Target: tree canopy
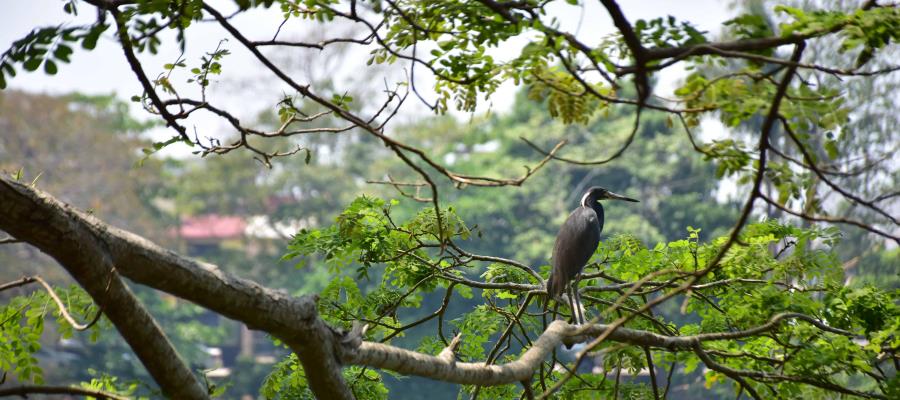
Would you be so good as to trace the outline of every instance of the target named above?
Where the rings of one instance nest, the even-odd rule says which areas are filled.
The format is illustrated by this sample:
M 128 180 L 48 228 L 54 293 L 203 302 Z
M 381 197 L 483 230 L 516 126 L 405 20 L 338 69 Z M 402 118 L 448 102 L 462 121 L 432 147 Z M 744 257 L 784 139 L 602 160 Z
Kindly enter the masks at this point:
M 142 90 L 130 99 L 165 125 L 172 138 L 145 145 L 134 131 L 144 128 L 111 99 L 81 97 L 82 113 L 46 99 L 23 97 L 15 106 L 44 100 L 48 123 L 71 120 L 131 134 L 84 152 L 118 155 L 115 163 L 128 165 L 134 146 L 145 146 L 133 174 L 148 176 L 123 187 L 89 182 L 95 175 L 78 176 L 71 182 L 25 178 L 22 170 L 64 168 L 52 157 L 38 163 L 27 155 L 37 150 L 60 153 L 97 139 L 38 129 L 43 135 L 0 141 L 1 166 L 10 173 L 0 179 L 0 228 L 10 236 L 1 243 L 24 243 L 53 257 L 78 285 L 57 290 L 35 275 L 0 285 L 0 291 L 36 283 L 47 289 L 11 299 L 0 311 L 0 367 L 29 385 L 0 389 L 0 394 L 65 393 L 115 398 L 136 393 L 108 376 L 81 386 L 44 386 L 36 357 L 45 317 L 54 316 L 62 337 L 114 327 L 165 398 L 208 398 L 228 389 L 193 371 L 182 344 L 202 337 L 167 330 L 191 319 L 200 308 L 186 308 L 162 318 L 147 310 L 160 301 L 147 287 L 265 332 L 290 353 L 270 370 L 259 393 L 266 398 L 380 398 L 397 396 L 397 377 L 417 376 L 460 385 L 460 395 L 487 398 L 668 398 L 675 380 L 695 375 L 714 393 L 756 398 L 836 397 L 895 398 L 900 396 L 900 307 L 897 286 L 898 255 L 896 113 L 889 88 L 896 88 L 900 7 L 871 0 L 854 6 L 824 2 L 801 6 L 750 1 L 717 38 L 676 17 L 631 20 L 616 1 L 330 1 L 70 0 L 62 2 L 66 13 L 97 15 L 93 23 L 37 27 L 0 56 L 0 88 L 23 70 L 56 74 L 76 51 L 90 51 L 104 34 L 114 38 Z M 168 240 L 152 227 L 118 219 L 162 211 L 149 203 L 165 196 L 185 215 L 239 209 L 280 221 L 304 221 L 277 260 L 269 254 L 255 258 L 224 252 L 216 258 L 193 259 L 149 241 L 145 236 Z M 560 320 L 545 307 L 548 259 L 557 227 L 585 189 L 597 182 L 643 200 L 637 211 L 609 206 L 610 226 L 579 282 L 589 321 L 581 326 L 566 322 L 570 312 L 562 301 Z M 237 51 L 249 54 L 270 82 L 266 111 L 252 122 L 212 90 Z M 302 60 L 363 76 L 384 75 L 381 86 L 347 89 L 335 78 L 317 79 L 284 66 L 292 52 L 306 52 Z M 555 2 L 579 5 L 613 22 L 615 34 L 589 38 L 553 17 Z M 91 187 L 132 196 L 126 206 L 94 214 L 69 191 Z M 475 113 L 507 82 L 520 87 L 513 109 L 460 121 L 447 113 Z M 220 27 L 222 43 L 195 55 L 188 46 L 200 24 Z M 659 72 L 682 67 L 688 72 L 671 95 L 658 92 Z M 268 36 L 251 35 L 241 16 L 275 15 Z M 158 150 L 180 146 L 211 162 L 159 160 Z M 141 58 L 173 45 L 183 53 L 171 63 L 151 66 Z M 312 40 L 281 34 L 284 27 L 319 29 L 326 35 Z M 201 112 L 218 117 L 229 130 L 193 125 Z M 419 105 L 437 115 L 417 120 L 403 118 Z M 721 123 L 721 136 L 699 131 L 702 123 Z M 325 54 L 336 47 L 348 63 L 331 63 Z M 3 114 L 0 129 L 14 130 L 16 120 Z M 736 200 L 721 195 L 725 186 L 737 187 Z

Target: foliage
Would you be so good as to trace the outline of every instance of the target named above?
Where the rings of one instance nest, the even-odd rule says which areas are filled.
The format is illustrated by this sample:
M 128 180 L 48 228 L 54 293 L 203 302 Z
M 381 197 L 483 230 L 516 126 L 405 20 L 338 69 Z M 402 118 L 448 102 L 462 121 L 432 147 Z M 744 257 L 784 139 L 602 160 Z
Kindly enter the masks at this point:
M 723 365 L 738 369 L 751 369 L 776 375 L 830 377 L 866 390 L 876 383 L 867 376 L 874 371 L 872 363 L 885 346 L 892 347 L 900 344 L 894 334 L 900 323 L 899 293 L 868 287 L 853 289 L 842 286 L 843 274 L 833 248 L 840 240 L 837 229 L 800 228 L 771 220 L 747 226 L 739 245 L 728 251 L 720 267 L 697 283 L 682 304 L 682 313 L 699 316 L 699 322 L 689 322 L 676 315 L 641 314 L 625 326 L 664 334 L 689 335 L 740 331 L 762 325 L 779 313 L 801 313 L 820 320 L 827 325 L 848 331 L 850 336 L 823 331 L 804 322 L 784 323 L 738 341 L 705 341 L 702 346 Z M 471 262 L 448 263 L 440 260 L 456 258 L 449 248 L 443 257 L 421 251 L 408 262 L 392 260 L 376 264 L 371 254 L 411 254 L 410 244 L 426 240 L 427 233 L 410 234 L 408 223 L 393 226 L 386 202 L 362 197 L 350 205 L 334 225 L 299 234 L 292 246 L 294 257 L 318 252 L 331 254 L 335 275 L 348 274 L 354 263 L 368 263 L 367 272 L 376 269 L 385 276 L 377 286 L 364 289 L 348 276 L 336 279 L 322 294 L 319 310 L 327 321 L 348 327 L 351 321 L 375 321 L 378 325 L 369 331 L 369 338 L 377 340 L 406 328 L 395 319 L 400 307 L 414 307 L 418 304 L 395 303 L 388 310 L 375 300 L 385 292 L 410 287 L 416 280 L 398 281 L 386 277 L 412 274 L 422 269 L 467 277 L 474 266 Z M 610 319 L 618 312 L 640 308 L 649 296 L 666 291 L 666 282 L 679 281 L 706 265 L 720 250 L 727 237 L 701 242 L 699 229 L 690 228 L 686 238 L 649 247 L 629 235 L 618 235 L 603 243 L 595 255 L 592 266 L 605 276 L 583 281 L 587 311 Z M 463 361 L 483 360 L 518 307 L 526 300 L 522 288 L 511 285 L 503 290 L 483 290 L 485 302 L 450 322 L 464 339 L 458 353 Z M 648 366 L 642 349 L 618 346 L 612 342 L 599 347 L 606 372 L 621 368 L 634 372 Z M 490 264 L 480 278 L 492 283 L 529 284 L 531 277 L 508 265 Z M 619 292 L 604 289 L 604 282 L 632 282 L 651 274 L 656 278 L 646 283 L 641 293 L 627 296 L 618 311 L 611 315 L 609 305 L 621 300 Z M 578 380 L 564 386 L 560 396 L 577 398 L 588 389 L 612 393 L 611 383 Z M 701 361 L 694 353 L 655 351 L 657 358 L 684 364 L 689 374 Z M 517 320 L 526 330 L 521 333 L 533 337 L 542 332 L 541 318 L 525 314 Z M 817 393 L 797 382 L 775 380 L 777 393 Z M 519 389 L 513 386 L 484 390 L 483 395 L 518 395 Z M 440 342 L 428 337 L 419 350 L 434 353 L 441 348 Z M 705 373 L 708 387 L 727 378 L 717 371 Z M 357 229 L 364 224 L 363 234 L 335 235 L 349 224 Z M 406 297 L 433 290 L 427 285 L 418 285 Z M 420 239 L 412 242 L 384 240 L 394 235 Z M 784 249 L 773 254 L 772 245 L 784 244 Z M 520 346 L 509 348 L 511 358 Z M 301 389 L 304 384 L 295 382 L 292 387 Z M 348 223 L 348 215 L 360 218 Z M 524 341 L 516 332 L 511 337 Z
M 268 399 L 312 399 L 316 398 L 308 387 L 303 370 L 296 355 L 292 354 L 277 364 L 263 385 L 260 393 Z M 355 397 L 361 399 L 372 399 L 387 398 L 388 392 L 381 381 L 380 373 L 372 370 L 355 366 L 347 368 L 343 371 L 344 376 Z
M 705 386 L 721 395 L 823 398 L 842 394 L 891 398 L 900 393 L 897 371 L 898 291 L 884 288 L 896 282 L 896 251 L 886 246 L 898 223 L 887 202 L 896 196 L 896 163 L 889 162 L 893 150 L 871 151 L 897 139 L 890 130 L 896 120 L 867 118 L 895 106 L 869 107 L 869 97 L 887 99 L 894 93 L 873 88 L 897 66 L 886 62 L 900 35 L 900 7 L 867 2 L 858 8 L 775 6 L 743 13 L 726 22 L 726 42 L 718 42 L 688 22 L 667 16 L 630 23 L 614 1 L 601 0 L 618 33 L 588 42 L 553 17 L 551 1 L 236 1 L 233 15 L 198 0 L 64 3 L 67 14 L 89 5 L 99 9 L 95 24 L 36 28 L 0 56 L 0 88 L 20 69 L 56 74 L 78 43 L 88 51 L 111 26 L 143 91 L 131 98 L 178 132 L 171 139 L 148 145 L 132 135 L 119 150 L 141 143 L 156 182 L 113 190 L 138 200 L 103 217 L 127 219 L 153 199 L 173 200 L 176 209 L 166 216 L 238 211 L 289 220 L 307 215 L 282 260 L 297 264 L 297 277 L 278 272 L 270 255 L 253 259 L 227 249 L 206 255 L 237 271 L 299 293 L 319 292 L 320 317 L 336 328 L 368 323 L 365 339 L 410 347 L 434 355 L 448 344 L 449 330 L 463 338 L 456 355 L 461 361 L 503 363 L 519 358 L 548 324 L 540 300 L 555 228 L 591 182 L 640 194 L 642 208 L 610 205 L 605 239 L 583 274 L 580 288 L 590 318 L 673 338 L 693 336 L 690 348 L 646 348 L 605 340 L 577 353 L 603 372 L 572 377 L 556 354 L 531 383 L 536 392 L 558 383 L 560 398 L 657 396 L 659 379 L 650 385 L 620 379 L 668 363 L 669 373 L 682 366 L 685 376 L 704 375 Z M 233 36 L 232 45 L 249 50 L 285 90 L 252 127 L 207 95 L 215 76 L 230 72 L 224 40 L 193 63 L 182 54 L 156 75 L 132 53 L 157 53 L 164 33 L 171 30 L 183 54 L 193 25 L 212 20 Z M 410 62 L 408 80 L 384 85 L 382 105 L 328 82 L 300 82 L 260 50 L 266 46 L 325 50 L 335 44 L 364 45 L 367 66 Z M 4 309 L 4 350 L 20 379 L 40 380 L 34 360 L 45 314 L 20 296 Z M 167 316 L 160 318 L 184 353 L 224 340 L 224 330 L 193 321 L 203 310 L 145 291 L 140 299 Z M 268 398 L 313 398 L 296 353 L 278 363 L 261 392 Z M 157 164 L 157 151 L 179 143 L 190 145 L 194 154 L 219 156 L 241 148 L 274 172 L 261 173 L 231 157 L 204 164 L 178 161 Z M 82 137 L 59 142 L 36 135 L 20 142 L 0 141 L 0 155 L 23 156 L 0 166 L 21 177 L 34 169 L 25 155 L 33 148 L 92 143 Z M 512 112 L 463 122 L 441 115 L 452 109 L 473 113 L 508 81 L 523 87 Z M 267 9 L 283 19 L 270 41 L 252 41 L 231 24 L 232 16 Z M 389 373 L 353 366 L 342 371 L 357 398 L 387 397 Z M 365 33 L 307 42 L 277 39 L 284 24 L 330 28 L 351 23 Z M 184 125 L 200 109 L 223 118 L 233 130 L 226 137 L 190 138 Z M 397 129 L 385 129 L 411 91 L 438 116 Z M 652 95 L 654 74 L 680 62 L 690 71 L 670 100 Z M 460 395 L 507 397 L 524 395 L 518 385 L 461 387 Z M 748 192 L 744 208 L 718 203 L 717 189 L 734 184 Z M 854 253 L 841 249 L 841 232 L 811 221 L 841 223 L 864 229 L 846 234 Z M 728 129 L 724 136 L 711 138 L 696 129 L 712 117 Z M 124 108 L 88 98 L 102 115 L 123 116 Z M 123 117 L 107 122 L 117 130 L 138 131 L 141 125 Z M 430 75 L 433 84 L 424 96 L 414 77 L 416 68 Z M 101 376 L 90 386 L 121 392 L 114 378 Z M 847 285 L 845 271 L 859 263 L 864 276 Z M 364 180 L 384 185 L 365 196 L 358 193 Z M 413 201 L 383 201 L 390 189 Z M 520 51 L 502 57 L 499 50 L 524 41 Z M 82 117 L 56 104 L 57 115 Z M 568 307 L 549 301 L 566 319 Z M 564 138 L 551 152 L 541 147 Z M 72 187 L 53 177 L 62 192 Z M 90 198 L 98 207 L 109 195 Z M 790 58 L 778 48 L 793 46 Z
M 61 338 L 68 339 L 73 337 L 74 331 L 72 327 L 64 318 L 58 307 L 46 291 L 35 291 L 31 295 L 16 297 L 0 308 L 0 370 L 11 372 L 18 381 L 40 384 L 44 382 L 44 371 L 38 364 L 37 353 L 42 349 L 40 340 L 45 328 L 45 320 L 53 316 L 56 323 L 56 330 Z M 73 285 L 65 289 L 56 289 L 57 294 L 63 301 L 69 313 L 78 320 L 89 321 L 96 315 L 98 311 L 87 294 L 80 287 Z M 107 320 L 91 327 L 88 334 L 92 343 L 96 341 L 103 325 L 109 325 Z
M 44 72 L 49 75 L 55 75 L 58 70 L 57 62 L 68 63 L 73 52 L 71 45 L 80 41 L 82 49 L 89 50 L 94 49 L 100 36 L 109 26 L 101 21 L 92 25 L 73 27 L 51 27 L 37 28 L 21 39 L 13 43 L 11 47 L 0 56 L 0 89 L 5 89 L 7 85 L 7 75 L 10 79 L 16 75 L 15 65 L 20 64 L 25 71 L 35 71 L 43 65 Z
M 145 400 L 151 397 L 137 394 L 142 385 L 140 381 L 123 382 L 117 377 L 96 371 L 89 367 L 87 371 L 92 377 L 89 381 L 80 383 L 81 388 L 96 390 L 139 400 Z

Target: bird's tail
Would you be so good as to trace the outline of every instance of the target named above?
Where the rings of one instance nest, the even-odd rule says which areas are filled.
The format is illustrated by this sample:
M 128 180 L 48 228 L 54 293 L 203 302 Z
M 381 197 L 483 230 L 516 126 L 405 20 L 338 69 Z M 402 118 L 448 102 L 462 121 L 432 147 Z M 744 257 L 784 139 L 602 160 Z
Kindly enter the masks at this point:
M 561 295 L 565 288 L 566 283 L 561 275 L 562 274 L 551 273 L 548 280 L 547 287 L 548 294 L 547 301 L 548 304 L 551 298 L 552 299 L 558 298 Z

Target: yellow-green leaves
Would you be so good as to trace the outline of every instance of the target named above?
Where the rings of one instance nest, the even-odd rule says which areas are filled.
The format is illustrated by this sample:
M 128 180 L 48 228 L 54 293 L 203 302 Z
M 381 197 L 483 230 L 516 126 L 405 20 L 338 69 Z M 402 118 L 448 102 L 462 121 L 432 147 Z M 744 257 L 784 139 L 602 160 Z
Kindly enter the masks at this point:
M 46 319 L 52 317 L 56 319 L 55 329 L 62 338 L 71 338 L 74 333 L 72 326 L 65 320 L 55 303 L 45 291 L 39 290 L 27 296 L 14 297 L 6 304 L 0 307 L 0 366 L 0 370 L 10 372 L 20 382 L 44 383 L 43 370 L 38 364 L 36 354 L 41 348 L 40 340 L 44 331 Z M 65 289 L 59 288 L 55 289 L 58 295 L 63 301 L 69 313 L 78 320 L 85 321 L 95 316 L 97 311 L 90 298 L 82 289 L 74 286 Z M 102 324 L 94 324 L 86 335 L 90 335 L 91 341 L 95 340 Z

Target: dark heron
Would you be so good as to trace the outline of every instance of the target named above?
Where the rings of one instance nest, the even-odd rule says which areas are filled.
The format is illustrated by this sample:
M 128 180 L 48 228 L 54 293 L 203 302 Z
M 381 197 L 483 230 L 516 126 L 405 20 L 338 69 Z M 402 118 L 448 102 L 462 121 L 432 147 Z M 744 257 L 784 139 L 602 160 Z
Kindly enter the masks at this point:
M 621 200 L 633 202 L 639 201 L 609 191 L 601 187 L 591 187 L 582 197 L 580 207 L 576 208 L 568 217 L 558 232 L 552 255 L 552 268 L 548 283 L 548 303 L 550 298 L 556 299 L 568 288 L 569 303 L 572 308 L 573 318 L 576 323 L 584 323 L 584 317 L 577 288 L 577 280 L 574 286 L 568 284 L 578 276 L 597 248 L 604 223 L 604 210 L 599 200 Z

